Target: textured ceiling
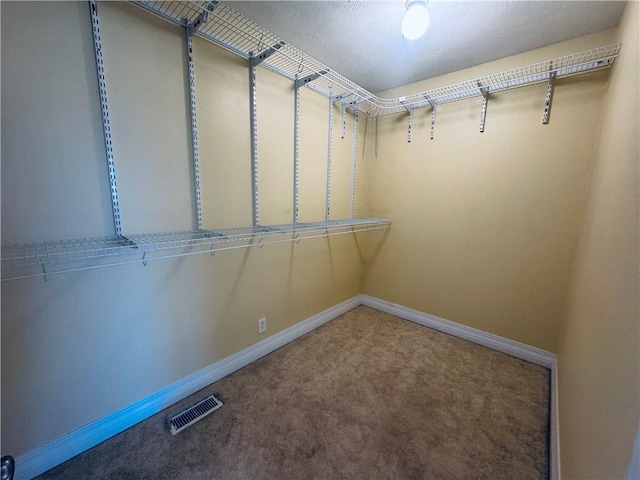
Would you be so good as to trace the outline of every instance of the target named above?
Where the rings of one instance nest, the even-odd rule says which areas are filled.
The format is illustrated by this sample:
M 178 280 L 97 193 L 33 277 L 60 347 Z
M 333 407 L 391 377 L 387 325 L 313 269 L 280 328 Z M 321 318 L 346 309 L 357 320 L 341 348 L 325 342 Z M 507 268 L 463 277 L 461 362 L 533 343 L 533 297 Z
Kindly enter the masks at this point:
M 413 42 L 401 37 L 400 24 L 405 8 L 403 0 L 388 1 L 230 1 L 230 6 L 291 44 L 370 91 L 376 92 L 455 71 L 617 26 L 626 2 L 610 1 L 473 1 L 461 2 L 432 0 L 428 6 L 431 16 L 430 27 L 425 36 Z

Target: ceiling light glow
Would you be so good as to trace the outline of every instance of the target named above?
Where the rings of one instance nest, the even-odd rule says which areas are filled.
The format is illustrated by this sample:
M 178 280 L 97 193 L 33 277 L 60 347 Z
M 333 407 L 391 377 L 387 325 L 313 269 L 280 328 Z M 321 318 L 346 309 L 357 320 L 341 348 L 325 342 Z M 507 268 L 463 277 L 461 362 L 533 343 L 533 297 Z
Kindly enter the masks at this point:
M 430 16 L 426 6 L 426 2 L 413 0 L 407 1 L 407 10 L 403 17 L 401 27 L 402 33 L 404 37 L 410 40 L 414 40 L 419 38 L 425 34 L 429 26 Z

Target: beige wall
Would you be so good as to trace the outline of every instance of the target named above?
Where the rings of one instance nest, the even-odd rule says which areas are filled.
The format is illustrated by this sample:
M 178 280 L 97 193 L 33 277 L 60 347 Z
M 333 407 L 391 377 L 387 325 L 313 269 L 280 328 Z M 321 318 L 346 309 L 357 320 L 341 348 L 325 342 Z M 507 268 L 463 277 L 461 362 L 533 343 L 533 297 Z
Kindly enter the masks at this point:
M 354 237 L 344 236 L 180 259 L 125 266 L 2 283 L 2 453 L 18 456 L 152 393 L 165 386 L 360 292 L 361 258 Z M 113 234 L 110 201 L 88 8 L 86 2 L 2 2 L 2 244 Z M 191 229 L 195 224 L 191 174 L 190 125 L 184 69 L 185 45 L 184 32 L 130 5 L 102 1 L 100 11 L 119 190 L 125 233 Z M 195 52 L 204 226 L 248 226 L 251 222 L 248 69 L 245 61 L 197 38 Z M 261 221 L 291 223 L 293 146 L 293 91 L 291 83 L 259 67 L 258 84 Z M 301 220 L 324 220 L 327 100 L 305 90 L 301 110 Z M 335 216 L 348 212 L 348 166 L 351 141 L 350 129 L 345 140 L 336 139 Z M 268 335 L 257 335 L 257 318 L 268 317 Z
M 607 73 L 600 72 L 557 82 L 549 125 L 540 124 L 546 84 L 496 94 L 489 98 L 485 132 L 479 133 L 481 98 L 439 106 L 434 140 L 429 140 L 430 110 L 424 109 L 415 113 L 412 143 L 407 143 L 407 115 L 379 118 L 379 157 L 370 159 L 368 175 L 368 197 L 369 215 L 390 218 L 393 224 L 383 249 L 365 273 L 365 293 L 534 346 L 555 351 L 558 325 L 562 315 L 572 261 L 593 166 Z M 548 59 L 612 42 L 615 32 L 608 31 L 428 80 L 382 94 L 389 97 L 412 93 Z
M 576 255 L 565 317 L 562 326 L 558 351 L 561 451 L 562 476 L 566 479 L 603 479 L 624 478 L 639 422 L 640 398 L 640 317 L 638 301 L 639 286 L 639 146 L 638 133 L 640 129 L 639 114 L 639 3 L 631 2 L 627 5 L 620 27 L 619 37 L 623 44 L 620 59 L 612 72 L 604 104 L 601 135 L 585 218 Z

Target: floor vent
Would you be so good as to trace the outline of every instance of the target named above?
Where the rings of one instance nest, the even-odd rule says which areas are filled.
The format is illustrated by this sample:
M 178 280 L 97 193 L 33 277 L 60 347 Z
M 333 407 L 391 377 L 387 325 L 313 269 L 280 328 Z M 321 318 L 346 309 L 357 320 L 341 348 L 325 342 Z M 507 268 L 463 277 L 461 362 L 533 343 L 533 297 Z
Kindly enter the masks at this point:
M 191 406 L 179 413 L 169 417 L 167 421 L 172 434 L 175 435 L 195 423 L 208 415 L 222 406 L 223 404 L 217 396 L 218 395 L 212 395 Z

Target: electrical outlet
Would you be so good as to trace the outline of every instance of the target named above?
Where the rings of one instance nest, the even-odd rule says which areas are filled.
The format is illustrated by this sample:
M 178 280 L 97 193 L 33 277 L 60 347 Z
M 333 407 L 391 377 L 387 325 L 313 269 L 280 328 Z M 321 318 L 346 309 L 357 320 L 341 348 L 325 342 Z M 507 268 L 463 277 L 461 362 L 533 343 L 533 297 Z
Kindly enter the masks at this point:
M 267 325 L 266 322 L 267 322 L 266 317 L 264 317 L 258 320 L 258 333 L 261 334 L 265 332 L 266 332 Z

